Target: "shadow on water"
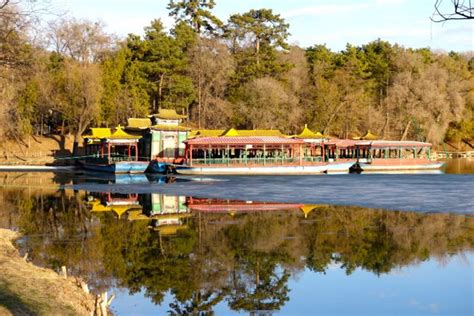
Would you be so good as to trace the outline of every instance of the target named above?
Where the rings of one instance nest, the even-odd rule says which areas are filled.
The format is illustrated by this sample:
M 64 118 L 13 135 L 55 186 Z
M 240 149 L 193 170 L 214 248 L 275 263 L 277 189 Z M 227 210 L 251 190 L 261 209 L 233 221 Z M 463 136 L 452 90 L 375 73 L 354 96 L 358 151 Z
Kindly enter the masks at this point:
M 442 260 L 474 249 L 474 217 L 445 213 L 427 214 L 352 207 L 213 199 L 159 194 L 142 194 L 62 190 L 47 193 L 13 189 L 1 191 L 0 225 L 19 229 L 25 235 L 18 244 L 22 252 L 28 252 L 34 263 L 56 269 L 65 264 L 71 273 L 85 278 L 95 291 L 122 288 L 127 289 L 129 294 L 143 293 L 153 304 L 165 305 L 169 313 L 182 314 L 211 311 L 219 304 L 225 304 L 227 311 L 251 312 L 274 311 L 282 309 L 292 298 L 289 279 L 305 271 L 314 274 L 325 274 L 336 266 L 350 276 L 358 269 L 379 276 L 387 275 L 403 267 L 416 265 L 434 258 Z

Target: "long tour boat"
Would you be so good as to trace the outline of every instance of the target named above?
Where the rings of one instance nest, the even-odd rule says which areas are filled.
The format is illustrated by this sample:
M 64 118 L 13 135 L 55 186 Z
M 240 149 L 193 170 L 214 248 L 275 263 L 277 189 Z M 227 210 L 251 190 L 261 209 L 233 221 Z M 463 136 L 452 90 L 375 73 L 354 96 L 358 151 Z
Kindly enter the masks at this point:
M 375 171 L 379 172 L 404 171 L 433 170 L 437 170 L 441 168 L 444 163 L 431 160 L 431 143 L 412 141 L 400 141 L 378 140 L 372 141 L 357 141 L 350 149 L 355 155 L 357 159 L 357 163 L 351 168 L 351 171 L 361 171 L 366 172 Z
M 336 158 L 326 159 L 325 148 L 323 144 L 310 146 L 302 139 L 286 137 L 279 133 L 256 136 L 252 135 L 251 131 L 238 131 L 231 128 L 221 136 L 198 137 L 184 141 L 186 147 L 184 164 L 175 166 L 176 172 L 180 174 L 234 175 L 274 175 L 307 174 L 318 174 L 338 171 L 347 173 L 355 161 L 343 161 L 339 162 Z
M 108 128 L 91 128 L 91 134 L 83 136 L 84 140 L 85 155 L 84 159 L 80 161 L 84 169 L 94 171 L 112 173 L 144 173 L 150 162 L 140 160 L 138 149 L 138 142 L 141 136 L 127 134 L 120 126 L 113 132 Z

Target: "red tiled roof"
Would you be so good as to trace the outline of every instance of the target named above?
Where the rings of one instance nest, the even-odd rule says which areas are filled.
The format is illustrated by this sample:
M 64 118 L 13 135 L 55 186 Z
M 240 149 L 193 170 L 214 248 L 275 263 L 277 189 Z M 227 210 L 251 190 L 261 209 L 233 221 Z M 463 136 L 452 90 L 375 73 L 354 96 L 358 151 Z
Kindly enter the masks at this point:
M 186 140 L 185 143 L 192 145 L 204 145 L 208 144 L 213 145 L 213 144 L 218 145 L 222 144 L 227 145 L 243 145 L 266 144 L 302 144 L 305 142 L 300 139 L 293 139 L 281 137 L 273 136 L 254 136 L 250 137 L 204 137 Z
M 371 146 L 372 148 L 393 147 L 430 147 L 433 145 L 430 143 L 414 141 L 402 141 L 380 140 L 376 140 L 374 141 L 356 141 L 357 145 L 361 146 L 362 145 Z
M 190 204 L 189 207 L 192 211 L 213 212 L 247 212 L 270 211 L 274 211 L 295 209 L 299 208 L 303 206 L 303 204 L 293 204 L 271 203 L 251 203 L 249 204 L 200 204 L 196 205 L 194 204 Z
M 359 141 L 347 139 L 334 139 L 327 142 L 324 142 L 324 144 L 331 145 L 336 145 L 336 147 L 343 148 L 351 147 L 354 146 L 359 143 Z
M 324 143 L 328 145 L 334 145 L 340 148 L 344 148 L 358 146 L 369 146 L 373 148 L 396 147 L 431 147 L 431 143 L 412 141 L 404 141 L 382 140 L 372 140 L 374 141 L 364 140 L 336 139 L 332 140 Z

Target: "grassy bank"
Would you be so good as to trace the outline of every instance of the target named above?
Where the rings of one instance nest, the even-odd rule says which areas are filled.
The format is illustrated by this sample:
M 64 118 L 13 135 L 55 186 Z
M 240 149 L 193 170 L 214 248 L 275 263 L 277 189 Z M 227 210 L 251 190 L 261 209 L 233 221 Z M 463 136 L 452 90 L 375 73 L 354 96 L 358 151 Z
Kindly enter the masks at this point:
M 20 256 L 17 250 L 11 242 L 16 238 L 18 238 L 18 234 L 12 231 L 0 228 L 0 315 L 91 315 L 94 310 L 94 303 L 95 299 L 93 295 L 85 293 L 77 284 L 75 278 L 64 278 L 52 270 L 38 267 L 28 262 Z

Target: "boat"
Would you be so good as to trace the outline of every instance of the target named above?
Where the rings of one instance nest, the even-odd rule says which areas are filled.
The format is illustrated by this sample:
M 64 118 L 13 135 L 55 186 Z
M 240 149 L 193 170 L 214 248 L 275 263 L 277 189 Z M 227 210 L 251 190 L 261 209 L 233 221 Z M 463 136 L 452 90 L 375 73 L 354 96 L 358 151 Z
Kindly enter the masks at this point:
M 118 174 L 119 173 L 144 173 L 149 165 L 149 161 L 141 161 L 139 156 L 138 143 L 141 136 L 127 134 L 119 125 L 113 133 L 110 128 L 91 128 L 91 134 L 83 136 L 84 140 L 85 156 L 79 161 L 85 170 Z
M 356 154 L 357 161 L 351 168 L 351 172 L 383 172 L 406 171 L 433 170 L 438 170 L 442 167 L 444 163 L 431 160 L 431 143 L 412 141 L 401 141 L 375 140 L 373 141 L 357 141 L 352 149 Z
M 204 198 L 188 197 L 186 199 L 186 204 L 189 209 L 194 212 L 217 213 L 229 213 L 233 214 L 240 213 L 247 213 L 273 211 L 282 211 L 298 209 L 304 206 L 304 204 L 298 203 L 263 202 L 255 201 L 229 200 Z
M 185 156 L 183 164 L 173 166 L 178 174 L 195 175 L 308 175 L 337 172 L 349 172 L 349 168 L 354 164 L 356 160 L 339 160 L 334 157 L 326 156 L 324 147 L 321 142 L 318 146 L 320 151 L 315 150 L 314 144 L 308 151 L 309 145 L 302 139 L 285 137 L 276 135 L 268 136 L 241 136 L 237 130 L 230 129 L 221 136 L 198 137 L 184 141 L 185 145 Z
M 156 159 L 153 160 L 151 160 L 146 170 L 147 173 L 166 174 L 170 171 L 170 164 L 166 162 L 160 161 Z
M 105 160 L 101 161 L 97 159 L 87 160 L 82 163 L 83 168 L 87 170 L 94 171 L 110 173 L 121 174 L 130 173 L 128 174 L 137 173 L 144 173 L 144 172 L 148 166 L 148 162 L 130 161 L 111 161 Z
M 230 167 L 224 166 L 221 167 L 217 166 L 200 166 L 178 165 L 175 166 L 176 173 L 184 175 L 287 175 L 292 174 L 290 175 L 320 174 L 328 172 L 328 164 L 321 164 L 323 165 L 301 166 L 251 166 L 247 167 L 243 166 L 239 167 L 235 166 Z M 345 165 L 341 168 L 349 169 L 352 164 L 348 165 L 350 166 Z

